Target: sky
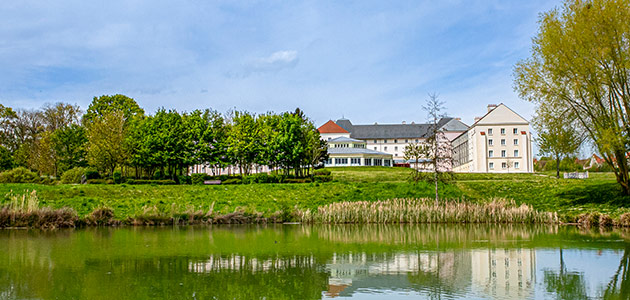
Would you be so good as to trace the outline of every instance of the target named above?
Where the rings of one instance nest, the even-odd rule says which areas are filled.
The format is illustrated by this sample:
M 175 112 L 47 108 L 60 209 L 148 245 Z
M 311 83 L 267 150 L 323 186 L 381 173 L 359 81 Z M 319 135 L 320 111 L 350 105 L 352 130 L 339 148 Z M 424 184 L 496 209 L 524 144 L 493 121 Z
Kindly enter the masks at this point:
M 520 99 L 513 89 L 512 69 L 515 63 L 530 56 L 531 38 L 537 33 L 538 14 L 560 5 L 560 1 L 326 1 L 206 1 L 198 0 L 166 1 L 159 0 L 57 1 L 3 1 L 0 5 L 0 103 L 15 108 L 38 108 L 46 103 L 65 102 L 79 105 L 85 110 L 94 96 L 123 94 L 133 98 L 150 114 L 160 107 L 182 111 L 210 108 L 223 112 L 234 109 L 257 113 L 291 111 L 299 106 L 318 126 L 330 119 L 347 118 L 356 124 L 377 123 L 424 122 L 428 117 L 422 108 L 430 93 L 436 93 L 446 106 L 445 113 L 471 124 L 474 117 L 485 114 L 487 104 L 503 103 L 529 120 L 534 112 L 534 105 Z

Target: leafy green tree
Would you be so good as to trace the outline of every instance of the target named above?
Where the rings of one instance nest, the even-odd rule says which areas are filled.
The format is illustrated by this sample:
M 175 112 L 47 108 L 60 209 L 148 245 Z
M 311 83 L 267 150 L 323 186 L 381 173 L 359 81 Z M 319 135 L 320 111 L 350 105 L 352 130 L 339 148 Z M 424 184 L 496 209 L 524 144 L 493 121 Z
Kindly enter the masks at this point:
M 540 26 L 538 33 L 533 39 L 531 57 L 518 63 L 514 69 L 515 87 L 521 97 L 538 105 L 565 109 L 575 116 L 578 123 L 602 155 L 607 164 L 613 168 L 617 181 L 626 195 L 630 193 L 630 180 L 626 154 L 630 146 L 630 70 L 628 63 L 630 59 L 630 40 L 626 37 L 630 36 L 630 0 L 566 0 L 562 7 L 541 14 L 539 22 Z
M 3 146 L 0 146 L 0 171 L 8 170 L 13 168 L 13 159 L 11 154 L 9 150 Z
M 117 167 L 123 164 L 126 160 L 128 156 L 128 150 L 125 146 L 125 138 L 126 134 L 124 114 L 119 111 L 107 112 L 99 118 L 95 118 L 86 129 L 86 136 L 88 141 L 86 151 L 87 159 L 90 165 L 94 166 L 100 171 L 111 175 Z
M 86 126 L 91 123 L 96 119 L 113 112 L 121 112 L 126 126 L 130 119 L 131 120 L 144 115 L 144 111 L 137 103 L 134 99 L 120 94 L 114 95 L 105 95 L 98 97 L 94 97 L 86 112 L 83 116 L 83 121 Z
M 232 116 L 230 130 L 227 137 L 227 152 L 230 158 L 231 162 L 238 166 L 241 174 L 244 175 L 249 175 L 253 166 L 259 155 L 263 154 L 261 146 L 259 142 L 261 132 L 260 123 L 256 122 L 256 115 L 246 112 L 235 111 Z
M 549 155 L 555 159 L 556 178 L 560 178 L 561 161 L 572 154 L 576 154 L 581 146 L 584 139 L 583 135 L 574 122 L 575 118 L 571 116 L 568 110 L 560 111 L 555 107 L 543 106 L 539 107 L 533 123 L 535 128 L 538 133 L 537 144 L 542 155 Z
M 4 146 L 8 151 L 12 144 L 14 132 L 13 125 L 16 118 L 17 120 L 17 114 L 10 107 L 6 107 L 0 104 L 0 145 Z
M 69 126 L 72 124 L 78 124 L 81 112 L 79 105 L 73 105 L 65 103 L 59 102 L 54 104 L 48 104 L 44 105 L 42 113 L 42 121 L 47 131 L 55 132 L 55 130 L 64 128 Z
M 87 140 L 85 128 L 77 124 L 71 124 L 69 125 L 55 130 L 51 136 L 54 150 L 58 161 L 58 172 L 62 173 L 70 169 L 77 167 L 87 167 L 86 152 L 86 146 Z

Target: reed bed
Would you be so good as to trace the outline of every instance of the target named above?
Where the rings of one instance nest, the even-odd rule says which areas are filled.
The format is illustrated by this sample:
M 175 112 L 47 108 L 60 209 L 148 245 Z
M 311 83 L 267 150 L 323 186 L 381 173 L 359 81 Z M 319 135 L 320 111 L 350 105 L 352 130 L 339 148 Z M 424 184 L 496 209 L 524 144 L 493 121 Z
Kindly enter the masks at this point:
M 11 191 L 6 197 L 10 200 L 0 207 L 0 228 L 13 227 L 32 227 L 36 228 L 49 229 L 65 227 L 75 227 L 79 219 L 77 213 L 72 209 L 68 208 L 56 209 L 52 209 L 48 207 L 41 207 L 36 191 L 27 192 L 21 195 L 15 194 Z
M 507 223 L 548 224 L 558 223 L 557 213 L 539 212 L 524 204 L 518 206 L 515 202 L 502 199 L 494 199 L 486 203 L 474 203 L 462 201 L 444 200 L 436 204 L 434 199 L 425 199 L 396 199 L 371 202 L 365 201 L 333 203 L 319 208 L 315 211 L 306 210 L 298 212 L 298 217 L 302 222 L 313 223 L 344 224 L 362 224 L 377 223 L 384 224 L 407 223 L 415 224 L 420 223 Z

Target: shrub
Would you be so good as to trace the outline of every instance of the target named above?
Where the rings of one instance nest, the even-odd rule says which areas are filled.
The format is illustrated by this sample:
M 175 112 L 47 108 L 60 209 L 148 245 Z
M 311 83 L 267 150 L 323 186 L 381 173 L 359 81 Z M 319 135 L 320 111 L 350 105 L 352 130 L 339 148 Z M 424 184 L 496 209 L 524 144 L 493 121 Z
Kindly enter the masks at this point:
M 122 182 L 122 173 L 119 171 L 114 171 L 112 175 L 114 183 L 117 184 L 123 183 Z
M 27 169 L 23 167 L 19 167 L 14 169 L 0 173 L 0 183 L 42 183 L 42 179 L 38 174 Z
M 620 226 L 626 227 L 630 226 L 630 213 L 623 213 L 619 218 L 619 220 L 617 224 Z
M 100 179 L 101 177 L 98 171 L 97 171 L 93 169 L 88 169 L 85 171 L 85 175 L 87 180 L 94 179 Z
M 191 184 L 192 180 L 191 181 L 191 176 L 183 175 L 179 175 L 178 177 L 177 175 L 178 183 L 181 184 Z
M 313 181 L 309 178 L 288 178 L 284 180 L 284 183 L 310 183 Z
M 191 183 L 196 185 L 203 184 L 205 180 L 210 180 L 211 177 L 207 174 L 201 173 L 191 174 Z
M 222 180 L 222 184 L 241 184 L 243 180 L 235 178 L 230 178 L 232 179 Z
M 132 185 L 148 184 L 165 185 L 174 185 L 177 183 L 174 181 L 169 179 L 163 180 L 157 180 L 137 179 L 128 179 L 125 183 Z
M 86 173 L 86 169 L 82 167 L 75 167 L 75 168 L 65 171 L 61 177 L 61 182 L 66 184 L 81 183 L 82 183 L 82 178 L 85 174 Z
M 333 178 L 332 175 L 314 175 L 313 177 L 313 181 L 316 182 L 328 182 L 332 181 Z
M 153 174 L 152 179 L 157 180 L 159 180 L 163 178 L 163 175 L 161 171 L 159 170 L 157 171 Z
M 314 176 L 321 175 L 328 176 L 326 175 L 331 175 L 331 171 L 326 169 L 317 169 L 319 170 L 314 170 L 313 174 Z
M 110 179 L 88 179 L 87 182 L 87 184 L 114 184 L 114 181 Z

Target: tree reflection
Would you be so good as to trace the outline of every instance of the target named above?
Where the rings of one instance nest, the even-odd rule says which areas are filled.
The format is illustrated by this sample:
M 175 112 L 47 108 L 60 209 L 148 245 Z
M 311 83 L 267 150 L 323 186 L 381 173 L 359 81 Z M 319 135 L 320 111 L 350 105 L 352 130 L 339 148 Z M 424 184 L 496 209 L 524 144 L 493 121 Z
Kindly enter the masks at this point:
M 549 270 L 544 270 L 544 280 L 547 292 L 554 293 L 557 299 L 587 299 L 587 296 L 584 277 L 583 273 L 573 272 L 568 272 L 563 257 L 563 250 L 560 248 L 560 270 L 557 272 Z
M 619 266 L 616 271 L 604 292 L 604 299 L 630 299 L 630 270 L 628 269 L 630 262 L 630 245 L 626 245 L 623 256 L 622 257 Z

